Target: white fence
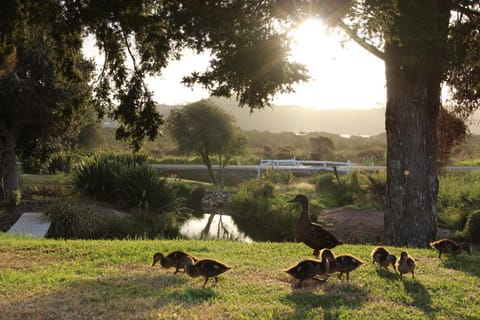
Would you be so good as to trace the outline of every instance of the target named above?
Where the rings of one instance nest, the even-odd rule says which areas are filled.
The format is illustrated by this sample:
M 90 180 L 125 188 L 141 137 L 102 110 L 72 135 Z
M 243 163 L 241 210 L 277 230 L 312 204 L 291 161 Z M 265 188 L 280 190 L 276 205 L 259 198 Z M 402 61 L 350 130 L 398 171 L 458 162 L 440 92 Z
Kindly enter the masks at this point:
M 349 161 L 345 162 L 323 161 L 300 160 L 294 159 L 262 159 L 258 168 L 257 174 L 257 178 L 261 178 L 260 177 L 262 169 L 266 169 L 271 168 L 281 170 L 310 171 L 333 171 L 335 167 L 337 171 L 342 172 L 349 173 L 352 167 L 356 166 L 356 164 Z

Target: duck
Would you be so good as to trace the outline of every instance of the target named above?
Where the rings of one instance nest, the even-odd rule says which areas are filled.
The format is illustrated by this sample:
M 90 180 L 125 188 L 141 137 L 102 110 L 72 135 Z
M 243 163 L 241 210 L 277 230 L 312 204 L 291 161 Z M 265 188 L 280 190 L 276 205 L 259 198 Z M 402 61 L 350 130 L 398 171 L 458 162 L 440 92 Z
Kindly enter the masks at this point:
M 431 247 L 439 252 L 439 254 L 438 258 L 441 259 L 441 257 L 442 253 L 446 253 L 451 254 L 455 256 L 463 251 L 467 252 L 470 256 L 471 254 L 471 249 L 469 244 L 464 242 L 460 243 L 458 243 L 450 239 L 441 239 L 430 243 Z
M 344 244 L 334 234 L 328 231 L 318 224 L 311 222 L 309 215 L 309 209 L 308 198 L 302 194 L 297 194 L 294 199 L 287 201 L 291 203 L 299 203 L 301 207 L 301 212 L 295 228 L 297 240 L 304 243 L 311 248 L 314 249 L 313 254 L 317 259 L 321 249 L 327 248 L 331 249 L 338 245 Z
M 162 253 L 158 252 L 153 255 L 153 261 L 152 268 L 159 261 L 160 261 L 160 265 L 164 268 L 168 269 L 169 268 L 175 267 L 175 271 L 174 274 L 176 274 L 179 270 L 180 269 L 184 269 L 182 264 L 181 263 L 181 259 L 185 257 L 190 257 L 195 261 L 199 260 L 197 258 L 193 256 L 182 251 L 174 251 L 164 256 Z
M 218 281 L 218 276 L 233 268 L 224 263 L 217 260 L 208 258 L 197 260 L 195 261 L 191 256 L 185 256 L 180 261 L 184 267 L 186 274 L 193 278 L 201 276 L 205 278 L 205 280 L 202 287 L 205 288 L 209 278 L 213 277 L 216 284 Z
M 323 281 L 314 277 L 320 275 L 328 275 L 329 269 L 329 262 L 327 254 L 322 254 L 321 260 L 317 259 L 304 259 L 299 261 L 293 265 L 283 270 L 285 272 L 296 279 L 299 279 L 299 281 L 295 286 L 295 288 L 299 288 L 304 280 L 309 279 L 313 279 L 319 281 Z
M 344 254 L 335 256 L 333 252 L 329 249 L 322 249 L 322 256 L 326 256 L 326 257 L 329 262 L 329 269 L 328 273 L 331 274 L 335 273 L 339 273 L 338 278 L 340 280 L 345 272 L 346 276 L 347 282 L 349 282 L 349 273 L 364 264 L 364 262 L 358 258 L 352 255 L 348 254 Z
M 397 262 L 397 270 L 402 278 L 403 274 L 410 273 L 412 274 L 412 278 L 415 278 L 414 273 L 414 272 L 416 265 L 414 258 L 409 255 L 408 252 L 405 251 L 401 252 L 401 253 L 400 257 Z
M 383 247 L 377 247 L 372 250 L 371 255 L 371 256 L 373 260 L 372 264 L 375 264 L 375 262 L 382 267 L 386 269 L 391 265 L 393 268 L 395 272 L 396 270 L 396 261 L 397 259 L 395 255 L 391 254 L 388 250 Z

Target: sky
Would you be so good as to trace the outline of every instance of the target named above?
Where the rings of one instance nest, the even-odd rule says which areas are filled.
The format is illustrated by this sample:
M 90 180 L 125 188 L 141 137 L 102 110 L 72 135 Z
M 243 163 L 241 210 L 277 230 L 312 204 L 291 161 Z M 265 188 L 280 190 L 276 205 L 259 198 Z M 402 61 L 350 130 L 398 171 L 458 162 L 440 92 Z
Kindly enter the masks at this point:
M 291 54 L 291 59 L 306 65 L 311 78 L 308 82 L 295 85 L 295 93 L 276 95 L 273 101 L 274 105 L 292 105 L 318 109 L 360 109 L 383 108 L 385 104 L 385 77 L 383 61 L 374 56 L 353 42 L 342 43 L 340 36 L 328 31 L 319 20 L 310 19 L 297 29 L 292 31 L 292 36 L 295 41 Z M 159 104 L 181 105 L 200 100 L 209 96 L 207 91 L 198 86 L 193 88 L 186 87 L 181 84 L 182 77 L 187 75 L 194 71 L 203 72 L 208 65 L 209 55 L 197 55 L 190 51 L 186 51 L 181 61 L 172 61 L 163 71 L 161 76 L 148 79 L 148 85 L 153 90 L 155 99 Z M 94 51 L 91 47 L 87 51 L 87 56 L 92 56 Z

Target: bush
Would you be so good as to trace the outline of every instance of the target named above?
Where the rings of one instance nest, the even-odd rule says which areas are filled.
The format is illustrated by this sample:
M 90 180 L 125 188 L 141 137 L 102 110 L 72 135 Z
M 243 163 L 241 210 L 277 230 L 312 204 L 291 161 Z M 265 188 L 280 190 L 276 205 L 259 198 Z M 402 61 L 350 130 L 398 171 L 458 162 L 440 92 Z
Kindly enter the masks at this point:
M 480 210 L 476 210 L 469 215 L 465 225 L 464 234 L 468 236 L 471 240 L 472 241 L 476 242 L 480 242 Z
M 46 213 L 46 215 L 51 219 L 51 224 L 46 237 L 56 238 L 73 239 L 95 239 L 101 237 L 100 233 L 102 222 L 90 207 L 80 206 L 74 202 L 66 200 L 53 203 Z
M 9 204 L 15 206 L 19 205 L 21 201 L 22 196 L 20 190 L 16 189 L 11 192 L 9 196 Z
M 82 161 L 73 172 L 72 177 L 73 186 L 86 196 L 96 199 L 110 201 L 117 199 L 116 190 L 116 179 L 120 171 L 123 167 L 130 168 L 146 163 L 146 156 L 134 154 L 136 155 L 123 153 L 119 154 L 109 153 L 101 153 L 92 156 Z
M 45 214 L 51 219 L 51 224 L 46 237 L 60 239 L 115 239 L 136 238 L 146 236 L 150 238 L 158 237 L 160 235 L 167 235 L 172 238 L 178 237 L 178 228 L 172 223 L 170 215 L 152 217 L 148 215 L 146 220 L 139 217 L 133 218 L 129 216 L 117 216 L 97 210 L 89 206 L 84 205 L 74 201 L 63 200 L 53 203 Z
M 296 212 L 288 209 L 286 202 L 281 198 L 274 195 L 274 187 L 271 183 L 260 180 L 250 180 L 241 186 L 239 192 L 231 197 L 229 207 L 234 221 L 240 230 L 244 231 L 246 235 L 256 241 L 292 241 L 294 238 L 294 225 L 298 218 Z
M 293 180 L 294 179 L 294 175 L 290 171 L 286 171 L 278 170 L 272 168 L 268 168 L 262 175 L 262 179 L 268 182 L 270 182 L 276 185 L 277 184 L 282 184 L 286 185 L 290 184 Z
M 338 182 L 334 174 L 323 174 L 319 175 L 316 184 L 316 189 L 321 195 L 323 200 L 328 207 L 332 207 L 349 205 L 354 204 L 355 196 L 361 192 L 358 176 L 358 172 L 353 172 L 348 175 L 341 175 Z
M 467 173 L 451 173 L 441 176 L 440 179 L 439 191 L 437 204 L 438 212 L 438 224 L 444 226 L 464 231 L 466 222 L 470 213 L 476 211 L 480 206 L 480 173 L 476 172 L 471 172 Z
M 115 176 L 114 182 L 115 188 L 120 197 L 119 198 L 122 205 L 129 208 L 135 208 L 149 210 L 169 211 L 177 205 L 176 199 L 177 187 L 169 182 L 165 179 L 160 177 L 159 172 L 146 164 L 128 167 L 126 166 L 120 168 Z

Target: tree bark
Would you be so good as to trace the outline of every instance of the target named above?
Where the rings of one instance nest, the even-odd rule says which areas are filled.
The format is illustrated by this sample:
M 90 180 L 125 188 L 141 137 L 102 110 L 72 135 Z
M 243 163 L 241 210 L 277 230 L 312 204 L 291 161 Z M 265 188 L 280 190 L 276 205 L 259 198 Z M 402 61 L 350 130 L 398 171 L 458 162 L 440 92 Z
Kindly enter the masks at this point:
M 436 127 L 440 104 L 441 89 L 449 16 L 448 1 L 442 0 L 412 4 L 406 7 L 400 6 L 400 13 L 392 28 L 394 34 L 385 45 L 385 56 L 387 91 L 386 126 L 388 148 L 387 155 L 387 208 L 384 220 L 385 224 L 385 242 L 390 245 L 416 247 L 427 247 L 436 236 L 436 204 L 438 193 L 438 180 L 436 168 Z M 430 31 L 419 31 L 416 35 L 411 28 L 413 20 L 421 17 Z M 406 34 L 417 39 L 405 38 Z M 437 10 L 432 14 L 432 7 Z M 423 5 L 428 2 L 431 6 Z M 435 34 L 430 30 L 435 30 Z
M 15 149 L 17 136 L 15 130 L 11 129 L 4 128 L 1 130 L 2 134 L 2 146 L 4 149 L 2 153 L 3 159 L 2 158 L 3 170 L 2 174 L 3 182 L 3 187 L 5 195 L 6 200 L 8 200 L 12 192 L 13 191 L 19 189 L 19 185 L 18 172 Z

